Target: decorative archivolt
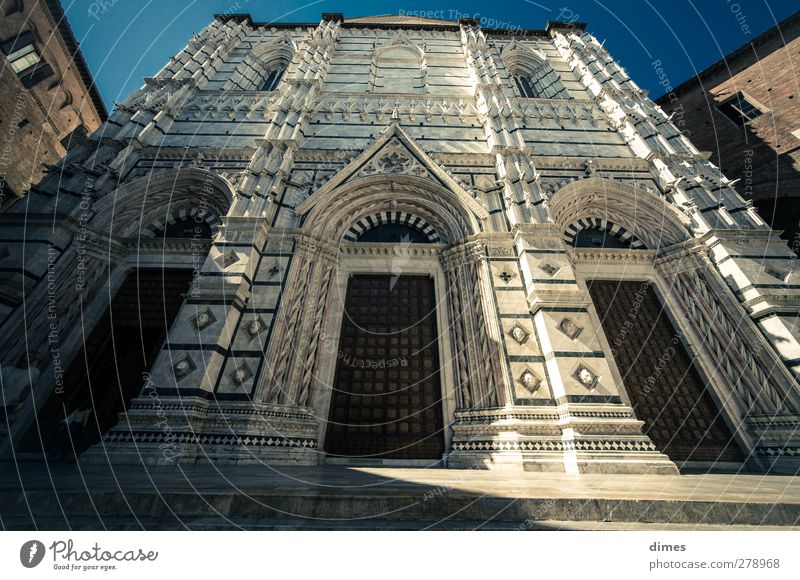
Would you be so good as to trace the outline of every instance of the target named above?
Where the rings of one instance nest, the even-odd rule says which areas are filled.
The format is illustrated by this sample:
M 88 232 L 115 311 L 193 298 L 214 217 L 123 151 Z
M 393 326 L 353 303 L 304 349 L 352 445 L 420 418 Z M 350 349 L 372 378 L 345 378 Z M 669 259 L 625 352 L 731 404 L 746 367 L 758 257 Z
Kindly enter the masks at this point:
M 376 220 L 375 216 L 412 216 L 432 242 L 452 244 L 480 232 L 480 225 L 468 209 L 463 207 L 454 194 L 432 181 L 414 177 L 395 177 L 384 175 L 375 175 L 348 183 L 338 188 L 322 203 L 313 207 L 302 227 L 310 236 L 335 243 L 354 240 L 354 232 L 364 233 L 358 229 Z
M 203 223 L 208 225 L 212 238 L 217 232 L 220 217 L 215 211 L 200 207 L 182 207 L 179 209 L 174 209 L 162 220 L 158 220 L 149 224 L 141 230 L 141 237 L 145 237 L 150 238 L 160 236 L 168 226 L 178 223 L 188 221 L 197 225 Z
M 563 239 L 567 245 L 575 246 L 580 233 L 586 230 L 598 230 L 604 232 L 617 239 L 624 244 L 628 245 L 633 249 L 645 249 L 645 244 L 634 235 L 623 227 L 605 219 L 588 217 L 579 219 L 565 228 Z
M 437 243 L 441 241 L 437 232 L 425 219 L 408 212 L 388 210 L 371 215 L 364 216 L 354 222 L 347 232 L 344 237 L 344 241 L 355 241 L 366 232 L 374 228 L 387 224 L 395 224 L 407 226 L 415 229 L 422 233 L 430 243 Z
M 216 222 L 216 216 L 225 216 L 232 203 L 234 191 L 230 183 L 222 177 L 209 171 L 197 168 L 182 168 L 154 173 L 124 184 L 95 203 L 96 216 L 89 225 L 103 234 L 121 238 L 150 237 L 173 216 L 196 215 L 202 210 L 202 220 L 212 225 Z
M 547 61 L 543 53 L 513 39 L 502 51 L 501 56 L 516 85 L 521 97 L 567 99 L 569 96 L 559 76 Z
M 273 41 L 257 45 L 235 69 L 229 80 L 224 85 L 225 90 L 261 90 L 267 80 L 278 74 L 282 75 L 291 62 L 296 51 L 296 46 L 290 35 L 287 34 Z
M 691 237 L 689 220 L 686 216 L 656 193 L 644 188 L 639 188 L 607 178 L 591 177 L 569 183 L 557 191 L 550 199 L 548 205 L 553 220 L 566 232 L 577 223 L 595 223 L 586 220 L 594 219 L 613 224 L 629 233 L 646 247 L 652 249 L 658 249 L 682 242 Z

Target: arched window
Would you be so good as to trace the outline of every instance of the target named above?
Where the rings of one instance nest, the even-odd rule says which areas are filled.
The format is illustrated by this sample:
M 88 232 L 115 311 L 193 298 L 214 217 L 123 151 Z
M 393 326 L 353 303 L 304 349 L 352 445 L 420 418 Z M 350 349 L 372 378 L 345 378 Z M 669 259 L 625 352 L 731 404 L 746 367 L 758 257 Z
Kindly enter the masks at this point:
M 646 249 L 645 245 L 629 231 L 608 221 L 597 218 L 584 218 L 567 228 L 564 240 L 570 245 L 577 248 L 634 249 Z
M 376 52 L 373 62 L 370 82 L 372 91 L 378 93 L 387 93 L 416 94 L 426 92 L 426 68 L 423 56 L 418 48 L 402 44 L 390 46 Z
M 617 236 L 603 229 L 597 228 L 587 228 L 577 233 L 574 242 L 574 247 L 591 248 L 631 248 L 630 240 L 624 240 Z
M 522 44 L 513 41 L 502 50 L 502 58 L 513 80 L 519 96 L 525 98 L 537 98 L 568 99 L 569 95 L 559 76 L 543 55 Z
M 278 67 L 271 70 L 263 81 L 261 85 L 259 90 L 264 91 L 275 91 L 283 77 L 285 70 L 283 67 Z
M 351 242 L 394 243 L 437 243 L 441 241 L 435 229 L 427 222 L 418 216 L 402 211 L 388 211 L 373 215 L 362 217 L 353 224 L 344 236 L 344 241 Z
M 534 98 L 537 96 L 527 76 L 521 75 L 514 75 L 513 77 L 519 93 L 523 97 L 530 98 Z
M 527 98 L 543 98 L 564 99 L 569 98 L 567 91 L 556 72 L 547 63 L 540 63 L 534 67 L 526 67 L 522 69 L 519 67 L 513 67 L 516 69 L 512 74 L 520 97 Z
M 224 90 L 265 91 L 273 91 L 277 89 L 294 56 L 294 46 L 289 37 L 277 41 L 260 45 L 253 49 L 235 68 L 223 86 Z
M 356 241 L 359 242 L 384 243 L 430 243 L 431 241 L 423 232 L 413 227 L 401 224 L 384 224 L 368 230 L 359 236 Z

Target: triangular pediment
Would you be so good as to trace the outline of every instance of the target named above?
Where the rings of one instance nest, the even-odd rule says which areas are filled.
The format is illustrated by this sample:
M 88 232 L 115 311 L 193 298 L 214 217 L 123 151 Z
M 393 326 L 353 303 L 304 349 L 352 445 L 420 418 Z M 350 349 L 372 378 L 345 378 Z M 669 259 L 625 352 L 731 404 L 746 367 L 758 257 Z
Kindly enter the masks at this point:
M 309 197 L 296 207 L 295 211 L 299 215 L 307 213 L 330 192 L 353 181 L 379 176 L 413 177 L 428 180 L 446 188 L 456 195 L 460 202 L 482 220 L 489 217 L 488 212 L 463 185 L 438 164 L 396 123 L 392 123 L 374 142 L 344 168 Z

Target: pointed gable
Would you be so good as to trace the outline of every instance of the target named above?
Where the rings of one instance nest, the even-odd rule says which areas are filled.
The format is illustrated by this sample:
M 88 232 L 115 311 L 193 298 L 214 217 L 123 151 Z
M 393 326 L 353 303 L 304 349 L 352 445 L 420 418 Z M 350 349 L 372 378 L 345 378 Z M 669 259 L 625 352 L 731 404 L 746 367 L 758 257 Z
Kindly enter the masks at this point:
M 453 192 L 462 204 L 475 214 L 481 220 L 487 219 L 489 215 L 486 209 L 466 190 L 464 186 L 439 165 L 411 138 L 407 135 L 397 123 L 392 123 L 376 140 L 342 170 L 296 208 L 295 212 L 299 215 L 307 213 L 330 192 L 343 185 L 356 180 L 380 175 L 391 176 L 404 176 L 431 180 Z

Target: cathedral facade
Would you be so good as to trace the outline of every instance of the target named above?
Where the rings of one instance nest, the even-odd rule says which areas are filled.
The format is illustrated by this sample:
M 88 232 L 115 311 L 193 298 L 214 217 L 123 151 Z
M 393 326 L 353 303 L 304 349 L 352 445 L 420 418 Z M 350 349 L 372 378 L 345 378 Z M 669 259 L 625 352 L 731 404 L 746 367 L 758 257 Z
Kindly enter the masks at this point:
M 792 253 L 716 167 L 708 161 L 582 25 L 550 22 L 545 30 L 482 29 L 475 20 L 446 21 L 404 17 L 345 18 L 328 13 L 316 24 L 257 23 L 246 15 L 220 15 L 126 101 L 88 141 L 74 148 L 22 202 L 3 215 L 5 267 L 22 271 L 20 301 L 7 305 L 0 335 L 6 353 L 35 352 L 41 374 L 4 440 L 4 454 L 46 451 L 59 417 L 90 404 L 94 412 L 82 461 L 104 463 L 250 463 L 429 465 L 584 473 L 675 473 L 682 467 L 718 467 L 795 472 L 800 464 L 800 325 L 800 284 Z

